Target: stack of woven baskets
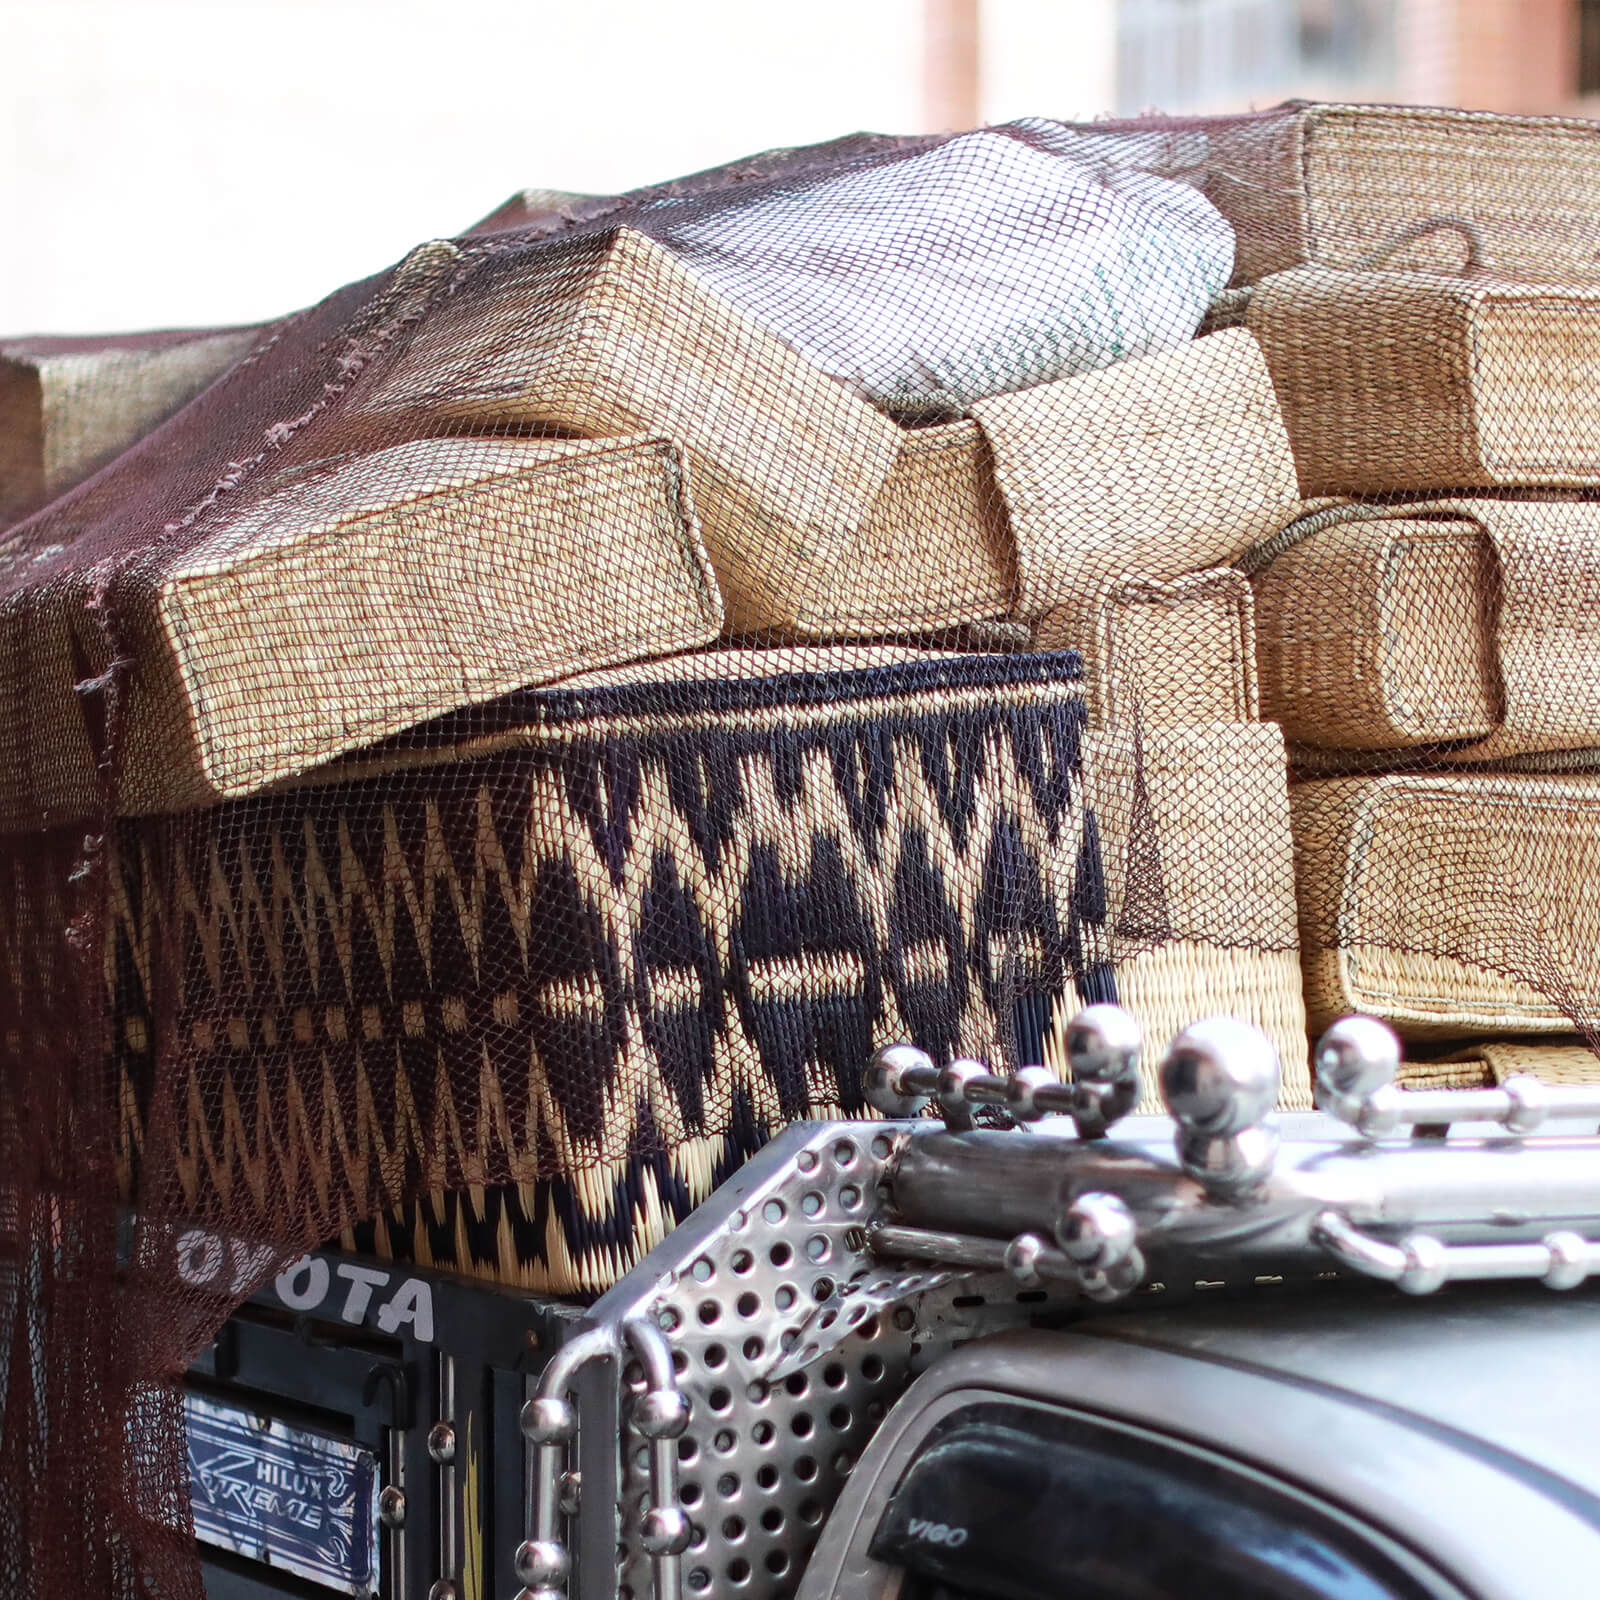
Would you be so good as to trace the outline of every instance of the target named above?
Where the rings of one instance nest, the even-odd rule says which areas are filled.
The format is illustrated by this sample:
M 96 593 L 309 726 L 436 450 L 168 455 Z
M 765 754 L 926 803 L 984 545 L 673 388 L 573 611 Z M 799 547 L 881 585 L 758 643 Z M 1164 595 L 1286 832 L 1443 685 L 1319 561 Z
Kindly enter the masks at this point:
M 7 537 L 0 621 L 0 819 L 6 832 L 7 1052 L 19 1069 L 74 1028 L 73 884 L 102 881 L 104 1036 L 122 1090 L 118 1159 L 126 1194 L 248 1233 L 291 1231 L 557 1289 L 598 1288 L 628 1266 L 776 1128 L 801 1115 L 865 1114 L 860 1074 L 874 1046 L 909 1036 L 941 1057 L 1040 1058 L 1061 1015 L 1119 996 L 1146 1020 L 1153 1050 L 1194 1014 L 1233 1009 L 1271 1030 L 1285 1059 L 1287 1103 L 1309 1104 L 1283 737 L 1259 716 L 1248 584 L 1226 564 L 1279 531 L 1301 509 L 1287 437 L 1255 336 L 1237 327 L 975 403 L 953 420 L 905 426 L 714 291 L 656 238 L 623 223 L 525 246 L 498 235 L 421 247 L 393 273 L 276 327 L 174 420 Z M 84 833 L 111 813 L 109 848 L 84 861 Z M 129 559 L 117 543 L 143 518 L 151 529 Z
M 1309 106 L 1221 140 L 1236 177 L 1210 187 L 1239 230 L 1243 293 L 1230 308 L 1260 339 L 1289 430 L 1307 513 L 1244 558 L 1255 592 L 1263 710 L 1285 729 L 1301 777 L 1292 795 L 1308 1011 L 1314 1028 L 1352 1009 L 1383 1017 L 1413 1043 L 1411 1074 L 1431 1082 L 1478 1082 L 1532 1069 L 1549 1078 L 1594 1077 L 1596 1060 L 1574 1031 L 1600 995 L 1600 777 L 1600 503 L 1600 272 L 1592 223 L 1600 204 L 1600 128 L 1580 122 L 1389 108 Z M 1276 183 L 1245 181 L 1276 169 Z
M 1305 106 L 1173 133 L 1096 128 L 1093 147 L 1197 183 L 1235 232 L 1235 281 L 1196 336 L 914 421 L 889 413 L 716 289 L 652 230 L 658 195 L 488 224 L 268 330 L 182 412 L 0 541 L 0 1049 L 19 1082 L 67 1038 L 109 1057 L 119 1094 L 116 1162 L 128 1198 L 280 1242 L 325 1240 L 565 1291 L 611 1282 L 780 1125 L 799 1116 L 865 1115 L 860 1074 L 874 1046 L 911 1037 L 940 1057 L 1046 1058 L 1062 1015 L 1116 997 L 1145 1023 L 1151 1061 L 1183 1022 L 1224 1010 L 1260 1023 L 1280 1050 L 1286 1106 L 1310 1105 L 1307 1030 L 1350 1008 L 1376 1012 L 1419 1041 L 1434 1081 L 1589 1068 L 1572 1026 L 1600 993 L 1600 921 L 1585 869 L 1600 849 L 1600 679 L 1587 670 L 1600 621 L 1600 465 L 1586 392 L 1600 349 L 1600 274 L 1571 241 L 1600 202 L 1600 134 L 1585 124 Z M 85 949 L 99 972 L 97 1031 L 80 1026 Z M 182 398 L 181 383 L 122 419 L 129 437 Z M 717 193 L 714 174 L 668 195 Z

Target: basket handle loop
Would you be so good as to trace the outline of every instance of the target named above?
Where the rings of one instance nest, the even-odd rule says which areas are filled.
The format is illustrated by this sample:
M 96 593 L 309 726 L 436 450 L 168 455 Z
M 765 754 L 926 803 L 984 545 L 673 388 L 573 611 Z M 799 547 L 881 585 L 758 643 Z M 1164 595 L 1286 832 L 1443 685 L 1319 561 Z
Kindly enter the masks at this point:
M 1492 270 L 1482 230 L 1471 219 L 1455 214 L 1441 214 L 1412 224 L 1397 231 L 1377 247 L 1359 259 L 1356 264 L 1357 270 L 1375 270 L 1398 251 L 1435 232 L 1454 231 L 1462 237 L 1467 247 L 1466 258 L 1461 270 L 1463 277 Z

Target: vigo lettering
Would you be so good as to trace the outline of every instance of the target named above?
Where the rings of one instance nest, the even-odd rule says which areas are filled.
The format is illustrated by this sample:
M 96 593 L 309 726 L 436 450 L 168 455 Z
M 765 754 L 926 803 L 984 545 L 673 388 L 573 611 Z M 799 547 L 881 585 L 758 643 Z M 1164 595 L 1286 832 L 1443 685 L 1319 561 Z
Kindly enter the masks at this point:
M 908 1530 L 911 1537 L 921 1542 L 940 1546 L 950 1549 L 957 1549 L 966 1543 L 969 1537 L 969 1529 L 935 1522 L 925 1518 L 910 1519 Z

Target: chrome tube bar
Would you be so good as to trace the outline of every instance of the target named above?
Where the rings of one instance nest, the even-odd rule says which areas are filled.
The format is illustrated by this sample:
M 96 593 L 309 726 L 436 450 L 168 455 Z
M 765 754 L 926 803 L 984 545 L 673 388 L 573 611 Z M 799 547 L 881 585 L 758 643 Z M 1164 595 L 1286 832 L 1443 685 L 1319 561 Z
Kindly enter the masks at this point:
M 1389 1028 L 1372 1018 L 1353 1016 L 1332 1024 L 1318 1043 L 1315 1060 L 1318 1105 L 1372 1139 L 1387 1137 L 1403 1126 L 1437 1126 L 1461 1123 L 1492 1123 L 1518 1135 L 1532 1135 L 1555 1118 L 1600 1118 L 1600 1085 L 1553 1086 L 1527 1075 L 1513 1076 L 1495 1088 L 1448 1090 L 1403 1090 L 1394 1085 L 1401 1058 L 1400 1042 Z
M 1516 1076 L 1493 1088 L 1453 1090 L 1402 1090 L 1389 1085 L 1374 1092 L 1351 1109 L 1347 1101 L 1330 1101 L 1326 1108 L 1354 1126 L 1367 1138 L 1383 1138 L 1404 1125 L 1448 1125 L 1460 1123 L 1492 1123 L 1520 1135 L 1532 1135 L 1553 1118 L 1591 1117 L 1600 1120 L 1600 1086 L 1551 1086 L 1529 1076 Z
M 1568 1287 L 1594 1270 L 1582 1230 L 1600 1231 L 1600 1137 L 1568 1136 L 1522 1142 L 1529 1123 L 1553 1110 L 1600 1108 L 1600 1095 L 1581 1089 L 1548 1101 L 1531 1081 L 1479 1093 L 1407 1093 L 1392 1086 L 1399 1050 L 1388 1030 L 1363 1018 L 1338 1023 L 1318 1046 L 1319 1091 L 1325 1104 L 1370 1130 L 1376 1106 L 1385 1126 L 1432 1122 L 1466 1104 L 1468 1111 L 1490 1112 L 1518 1138 L 1390 1143 L 1340 1136 L 1280 1144 L 1268 1114 L 1277 1090 L 1277 1063 L 1264 1036 L 1234 1020 L 1218 1017 L 1183 1030 L 1162 1062 L 1159 1081 L 1176 1127 L 1174 1143 L 1071 1138 L 1050 1127 L 1027 1140 L 993 1129 L 921 1129 L 904 1143 L 887 1172 L 890 1217 L 871 1234 L 873 1252 L 977 1270 L 1022 1269 L 1103 1292 L 1137 1286 L 1125 1267 L 1110 1279 L 1084 1278 L 1068 1246 L 1084 1205 L 1114 1204 L 1127 1243 L 1117 1261 L 1154 1259 L 1177 1273 L 1276 1272 L 1328 1260 L 1420 1294 L 1456 1278 L 1523 1277 Z M 1023 1068 L 1008 1099 L 1036 1112 L 1073 1101 L 1078 1085 L 1032 1082 Z
M 882 1223 L 869 1230 L 869 1243 L 875 1254 L 883 1258 L 931 1261 L 979 1272 L 1005 1270 L 1008 1241 L 949 1231 Z M 1055 1275 L 1074 1280 L 1077 1274 L 1063 1254 L 1058 1251 L 1039 1264 L 1040 1276 Z
M 517 1600 L 563 1600 L 572 1565 L 569 1546 L 562 1536 L 562 1484 L 570 1446 L 579 1434 L 579 1419 L 571 1394 L 580 1369 L 590 1361 L 618 1355 L 617 1341 L 611 1328 L 595 1327 L 583 1331 L 559 1349 L 542 1372 L 538 1393 L 523 1406 L 520 1422 L 523 1435 L 536 1452 L 530 1535 L 515 1552 L 514 1571 L 524 1586 Z
M 1044 1066 L 1025 1066 L 1010 1074 L 994 1074 L 981 1062 L 959 1059 L 940 1069 L 926 1053 L 908 1044 L 896 1044 L 877 1051 L 868 1067 L 865 1092 L 868 1102 L 887 1117 L 902 1118 L 917 1115 L 934 1099 L 948 1128 L 961 1131 L 973 1127 L 973 1112 L 984 1107 L 1005 1107 L 1020 1125 L 1054 1115 L 1072 1117 L 1081 1138 L 1097 1138 L 1136 1105 L 1140 1090 L 1139 1065 L 1143 1041 L 1137 1024 L 1129 1014 L 1113 1005 L 1094 1005 L 1080 1012 L 1065 1029 L 1063 1048 L 1072 1077 L 1065 1083 Z
M 880 1258 L 934 1261 L 978 1271 L 1005 1271 L 1023 1288 L 1034 1288 L 1046 1280 L 1069 1283 L 1094 1300 L 1116 1300 L 1138 1286 L 1144 1275 L 1144 1260 L 1136 1245 L 1137 1229 L 1125 1205 L 1113 1195 L 1087 1194 L 1075 1201 L 1056 1229 L 1059 1245 L 1053 1245 L 1038 1232 L 1022 1232 L 1007 1240 L 882 1223 L 874 1224 L 868 1235 L 869 1246 Z
M 888 1174 L 894 1219 L 926 1229 L 1004 1238 L 1032 1230 L 1052 1231 L 1054 1221 L 1080 1194 L 1102 1192 L 1120 1195 L 1151 1246 L 1259 1256 L 1276 1250 L 1317 1212 L 1335 1208 L 1362 1227 L 1387 1231 L 1422 1228 L 1454 1237 L 1461 1229 L 1494 1228 L 1497 1237 L 1520 1240 L 1600 1217 L 1600 1137 L 1551 1137 L 1534 1146 L 1504 1139 L 1378 1145 L 1347 1138 L 1284 1140 L 1270 1172 L 1242 1202 L 1214 1195 L 1175 1161 L 1170 1137 L 1085 1143 L 1050 1134 L 1023 1140 L 999 1129 L 952 1134 L 934 1126 L 905 1141 Z
M 625 1341 L 644 1371 L 646 1389 L 634 1399 L 629 1420 L 636 1431 L 650 1443 L 650 1505 L 641 1523 L 640 1542 L 651 1561 L 655 1600 L 681 1600 L 680 1558 L 691 1539 L 691 1523 L 679 1500 L 677 1440 L 689 1425 L 690 1405 L 678 1386 L 671 1349 L 657 1324 L 645 1315 L 628 1317 L 623 1325 Z
M 867 1101 L 889 1117 L 916 1116 L 931 1100 L 935 1100 L 947 1126 L 960 1129 L 973 1127 L 973 1112 L 985 1106 L 1005 1106 L 1011 1083 L 1010 1075 L 992 1074 L 982 1062 L 958 1059 L 939 1069 L 926 1053 L 903 1043 L 876 1052 L 869 1065 L 866 1084 Z
M 1371 1277 L 1393 1282 L 1409 1294 L 1429 1294 L 1447 1282 L 1525 1279 L 1540 1279 L 1549 1289 L 1574 1289 L 1600 1268 L 1600 1244 L 1569 1230 L 1553 1231 L 1538 1243 L 1450 1246 L 1427 1234 L 1410 1234 L 1391 1244 L 1364 1233 L 1336 1212 L 1324 1212 L 1315 1219 L 1311 1234 L 1340 1264 Z

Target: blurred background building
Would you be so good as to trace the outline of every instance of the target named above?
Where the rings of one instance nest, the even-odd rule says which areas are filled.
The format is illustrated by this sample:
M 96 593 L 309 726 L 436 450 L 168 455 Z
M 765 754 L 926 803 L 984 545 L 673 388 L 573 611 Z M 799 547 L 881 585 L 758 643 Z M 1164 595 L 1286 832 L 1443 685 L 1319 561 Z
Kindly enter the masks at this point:
M 315 299 L 339 283 L 380 268 L 423 238 L 459 231 L 523 186 L 609 192 L 693 170 L 755 150 L 866 128 L 898 132 L 962 127 L 1034 113 L 1077 119 L 1157 108 L 1176 113 L 1248 108 L 1299 95 L 1541 111 L 1578 109 L 1600 91 L 1600 0 L 785 0 L 139 0 L 0 0 L 0 56 L 7 84 L 0 119 L 0 332 L 72 331 L 254 320 Z

